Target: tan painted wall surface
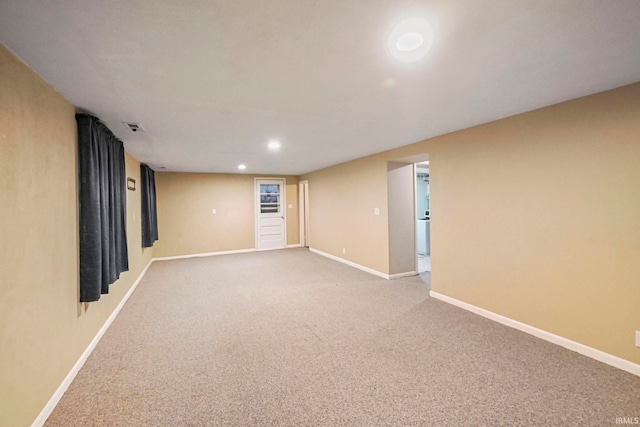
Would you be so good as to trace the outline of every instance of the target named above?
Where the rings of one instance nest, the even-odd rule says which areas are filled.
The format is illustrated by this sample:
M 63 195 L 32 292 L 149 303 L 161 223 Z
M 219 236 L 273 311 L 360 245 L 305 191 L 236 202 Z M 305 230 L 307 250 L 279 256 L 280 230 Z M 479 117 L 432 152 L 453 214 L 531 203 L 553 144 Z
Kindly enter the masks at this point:
M 255 248 L 255 237 L 254 176 L 239 174 L 169 173 L 156 173 L 156 184 L 160 241 L 156 243 L 155 257 L 162 257 L 248 249 Z M 299 244 L 297 188 L 297 177 L 286 177 L 287 245 Z M 211 213 L 215 207 L 216 215 Z M 293 207 L 287 208 L 290 203 Z
M 386 161 L 402 160 L 425 153 L 429 153 L 431 181 L 431 208 L 432 289 L 441 293 L 631 361 L 640 364 L 640 349 L 634 346 L 634 331 L 640 329 L 640 161 L 640 83 L 472 128 L 312 173 L 300 179 L 309 179 L 311 203 L 311 225 L 312 247 L 356 262 L 379 271 L 387 272 L 386 215 L 374 218 L 369 213 L 375 204 L 384 203 L 380 194 L 385 190 Z M 357 249 L 344 256 L 339 253 L 344 246 Z
M 433 290 L 640 364 L 640 349 L 634 346 L 635 330 L 640 330 L 640 159 L 640 84 L 562 104 L 455 134 L 441 140 L 431 159 L 433 207 Z
M 309 180 L 310 230 L 310 247 L 384 273 L 389 274 L 387 194 L 387 163 L 383 156 L 374 156 L 321 170 L 299 178 Z M 379 208 L 380 216 L 374 215 L 374 208 Z
M 111 294 L 103 296 L 99 303 L 79 304 L 76 163 L 76 124 L 73 107 L 0 44 L 0 217 L 2 221 L 0 234 L 0 426 L 28 426 L 33 422 L 111 313 L 151 258 L 151 250 L 141 251 L 139 221 L 140 211 L 139 192 L 127 192 L 130 272 L 123 273 L 120 280 L 111 286 Z M 139 180 L 138 164 L 130 155 L 127 159 L 127 174 Z M 136 222 L 132 217 L 136 212 Z

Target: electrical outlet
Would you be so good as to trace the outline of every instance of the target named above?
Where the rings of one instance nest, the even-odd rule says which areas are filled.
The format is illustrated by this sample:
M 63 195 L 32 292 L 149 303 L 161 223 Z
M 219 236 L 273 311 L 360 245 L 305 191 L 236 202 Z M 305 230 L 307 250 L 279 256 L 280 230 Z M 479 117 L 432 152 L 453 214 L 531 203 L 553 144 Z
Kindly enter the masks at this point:
M 374 208 L 374 215 L 379 216 L 380 214 L 380 209 L 378 208 Z
M 345 254 L 346 254 L 346 248 L 342 248 L 342 253 Z
M 635 344 L 637 347 L 640 347 L 640 331 L 636 331 L 636 335 Z

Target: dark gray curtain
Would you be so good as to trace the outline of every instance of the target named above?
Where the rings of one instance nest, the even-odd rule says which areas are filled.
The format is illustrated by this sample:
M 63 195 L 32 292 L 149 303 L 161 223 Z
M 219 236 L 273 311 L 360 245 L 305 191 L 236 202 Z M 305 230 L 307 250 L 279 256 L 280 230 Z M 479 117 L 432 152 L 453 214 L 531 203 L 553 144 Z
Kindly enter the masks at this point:
M 128 257 L 126 233 L 126 183 L 124 150 L 123 143 L 115 137 L 107 127 L 96 118 L 88 115 L 76 115 L 78 127 L 78 136 L 80 223 L 79 235 L 80 245 L 80 302 L 99 301 L 101 294 L 108 294 L 110 284 L 117 280 L 122 272 L 128 270 Z
M 141 215 L 142 237 L 142 247 L 152 247 L 154 243 L 158 238 L 157 212 L 156 207 L 156 195 L 154 171 L 148 165 L 140 164 L 141 186 Z

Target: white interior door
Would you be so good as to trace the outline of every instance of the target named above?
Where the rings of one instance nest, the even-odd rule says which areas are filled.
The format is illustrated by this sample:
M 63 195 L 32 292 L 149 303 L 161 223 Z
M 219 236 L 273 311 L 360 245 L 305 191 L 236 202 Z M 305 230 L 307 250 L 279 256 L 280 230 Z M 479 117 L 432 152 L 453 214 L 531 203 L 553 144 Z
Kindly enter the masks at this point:
M 284 206 L 285 200 L 285 179 L 256 179 L 255 191 L 256 193 L 256 248 L 260 250 L 284 248 L 286 243 L 285 211 Z

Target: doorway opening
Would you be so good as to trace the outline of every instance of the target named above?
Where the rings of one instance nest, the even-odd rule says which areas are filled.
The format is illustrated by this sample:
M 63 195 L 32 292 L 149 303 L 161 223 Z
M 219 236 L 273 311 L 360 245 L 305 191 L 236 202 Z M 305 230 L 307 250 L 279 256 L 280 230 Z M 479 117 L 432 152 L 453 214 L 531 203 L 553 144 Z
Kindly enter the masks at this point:
M 431 271 L 431 229 L 430 224 L 431 220 L 430 197 L 430 183 L 429 160 L 415 164 L 415 198 L 416 220 L 416 259 L 417 271 L 419 274 Z
M 394 161 L 387 161 L 388 230 L 389 234 L 389 277 L 393 278 L 419 274 L 425 283 L 430 286 L 431 259 L 431 226 L 430 176 L 428 158 L 429 154 L 425 153 Z

